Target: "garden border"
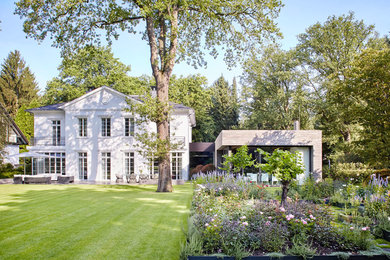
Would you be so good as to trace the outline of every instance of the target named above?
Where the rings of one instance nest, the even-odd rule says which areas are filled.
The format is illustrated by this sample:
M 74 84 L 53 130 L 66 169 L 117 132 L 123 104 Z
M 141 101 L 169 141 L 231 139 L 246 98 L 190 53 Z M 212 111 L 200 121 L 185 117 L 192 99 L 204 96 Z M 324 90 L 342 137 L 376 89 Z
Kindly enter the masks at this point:
M 300 260 L 304 259 L 303 257 L 299 256 L 285 256 L 278 258 L 279 257 L 263 256 L 247 256 L 249 257 L 244 257 L 243 260 L 276 260 L 274 259 L 281 260 Z M 188 256 L 187 260 L 235 260 L 235 257 L 227 256 Z M 366 255 L 350 255 L 348 259 L 353 260 L 386 260 L 389 258 L 385 255 L 374 255 L 370 256 Z M 335 255 L 318 255 L 311 257 L 307 257 L 307 259 L 314 260 L 338 260 L 343 259 Z

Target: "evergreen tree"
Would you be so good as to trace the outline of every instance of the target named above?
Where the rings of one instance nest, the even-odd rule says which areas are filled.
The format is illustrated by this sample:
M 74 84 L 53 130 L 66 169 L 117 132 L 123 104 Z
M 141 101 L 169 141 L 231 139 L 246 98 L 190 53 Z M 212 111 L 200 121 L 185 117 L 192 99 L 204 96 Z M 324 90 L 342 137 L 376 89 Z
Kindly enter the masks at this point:
M 219 134 L 222 130 L 228 130 L 238 125 L 238 104 L 237 95 L 233 92 L 233 88 L 237 87 L 230 87 L 227 81 L 226 81 L 222 75 L 211 87 L 212 94 L 212 106 L 210 109 L 210 114 L 215 124 L 214 133 L 214 140 Z
M 0 101 L 3 105 L 8 113 L 14 118 L 19 108 L 23 105 L 28 105 L 30 101 L 38 97 L 37 92 L 38 92 L 37 85 L 35 78 L 33 74 L 22 58 L 19 51 L 15 50 L 16 51 L 10 53 L 2 65 L 0 76 Z

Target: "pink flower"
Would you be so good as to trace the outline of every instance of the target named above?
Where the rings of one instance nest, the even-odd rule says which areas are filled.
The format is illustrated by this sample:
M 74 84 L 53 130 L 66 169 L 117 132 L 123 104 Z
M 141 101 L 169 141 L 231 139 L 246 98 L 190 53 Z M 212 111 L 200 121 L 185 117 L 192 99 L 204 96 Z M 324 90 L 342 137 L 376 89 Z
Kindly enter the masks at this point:
M 312 215 L 311 216 L 311 213 L 309 217 L 313 220 L 317 219 Z
M 286 219 L 289 221 L 294 218 L 294 215 L 290 214 L 286 216 Z
M 248 226 L 248 222 L 243 222 L 242 225 L 247 226 Z
M 307 221 L 306 221 L 302 219 L 302 221 L 301 219 L 302 224 L 306 225 L 307 223 Z
M 204 225 L 207 227 L 210 225 L 207 223 Z
M 271 220 L 273 218 L 270 216 L 267 218 Z
M 267 226 L 268 226 L 272 223 L 269 221 L 268 221 L 264 224 Z
M 350 230 L 354 230 L 354 227 L 350 227 Z
M 214 225 L 214 227 L 217 227 L 217 225 Z
M 362 231 L 366 231 L 369 230 L 369 227 L 364 227 L 363 226 Z
M 285 212 L 286 211 L 284 207 L 280 207 L 280 211 L 283 212 Z
M 212 218 L 211 221 L 212 223 L 214 220 L 214 218 Z

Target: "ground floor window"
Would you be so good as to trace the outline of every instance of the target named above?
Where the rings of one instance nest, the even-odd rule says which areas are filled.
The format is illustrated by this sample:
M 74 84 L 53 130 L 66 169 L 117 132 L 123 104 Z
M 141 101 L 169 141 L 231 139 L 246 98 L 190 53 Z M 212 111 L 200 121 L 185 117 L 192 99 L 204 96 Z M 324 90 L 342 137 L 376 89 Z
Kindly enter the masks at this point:
M 176 180 L 178 179 L 182 179 L 182 153 L 172 153 L 172 163 L 171 167 L 172 171 L 172 179 Z
M 158 164 L 159 164 L 158 160 L 155 158 L 149 158 L 149 171 L 150 179 L 157 179 L 159 174 L 159 168 Z
M 53 152 L 49 152 L 45 153 L 41 153 L 47 156 L 51 156 L 48 158 L 33 158 L 32 161 L 32 173 L 33 175 L 42 174 L 51 174 L 64 175 L 66 174 L 65 163 L 65 153 Z
M 87 153 L 85 152 L 80 152 L 79 155 L 79 179 L 82 180 L 87 180 L 88 178 L 88 172 L 87 170 L 88 166 L 87 157 Z
M 125 152 L 125 161 L 124 159 L 125 167 L 125 175 L 134 174 L 135 170 L 134 163 L 134 153 L 132 152 Z
M 108 180 L 112 179 L 111 178 L 111 153 L 109 152 L 103 152 L 102 155 L 102 165 L 103 179 Z

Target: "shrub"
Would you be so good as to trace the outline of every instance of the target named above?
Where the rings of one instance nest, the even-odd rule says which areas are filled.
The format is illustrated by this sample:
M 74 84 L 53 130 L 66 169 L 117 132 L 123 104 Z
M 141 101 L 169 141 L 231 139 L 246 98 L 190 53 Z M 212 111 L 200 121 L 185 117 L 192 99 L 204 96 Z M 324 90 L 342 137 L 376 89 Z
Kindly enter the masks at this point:
M 212 172 L 216 170 L 216 167 L 212 164 L 208 164 L 204 166 L 202 166 L 201 171 L 201 172 L 205 173 Z
M 334 163 L 331 167 L 329 174 L 330 174 L 331 178 L 335 179 L 336 180 L 341 180 L 346 182 L 359 183 L 363 183 L 363 182 L 368 180 L 370 176 L 373 172 L 373 169 L 369 168 L 367 165 L 360 163 Z
M 23 174 L 24 172 L 23 166 L 22 166 L 15 168 L 14 168 L 12 164 L 8 163 L 6 164 L 1 164 L 0 167 L 0 179 L 7 178 L 13 178 L 13 176 L 19 174 Z

